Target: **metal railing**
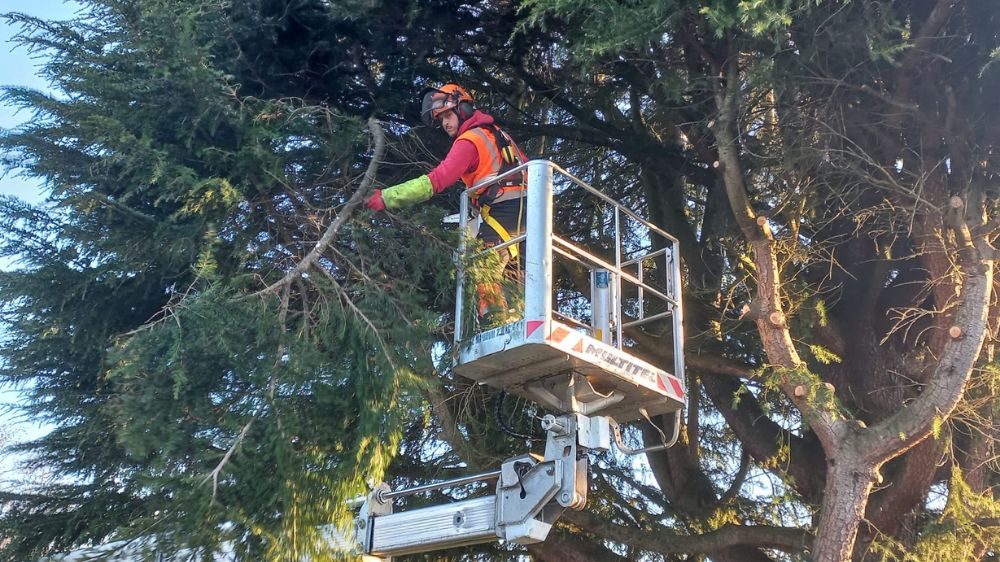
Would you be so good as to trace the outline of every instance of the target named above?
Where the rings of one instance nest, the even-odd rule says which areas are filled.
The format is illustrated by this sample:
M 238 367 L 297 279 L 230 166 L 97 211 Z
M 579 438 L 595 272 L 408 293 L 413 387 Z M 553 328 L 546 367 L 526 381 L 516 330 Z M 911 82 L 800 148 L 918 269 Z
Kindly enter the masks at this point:
M 499 180 L 527 171 L 528 184 L 525 196 L 525 220 L 523 234 L 467 257 L 468 237 L 462 237 L 457 253 L 458 283 L 456 297 L 455 338 L 457 346 L 475 333 L 466 329 L 471 317 L 466 310 L 467 285 L 470 280 L 467 265 L 514 244 L 523 244 L 523 310 L 518 311 L 523 319 L 549 322 L 554 318 L 579 329 L 589 329 L 593 335 L 596 322 L 592 314 L 575 314 L 554 302 L 554 260 L 558 258 L 592 273 L 598 269 L 610 272 L 613 283 L 611 310 L 613 327 L 612 344 L 621 350 L 627 339 L 625 331 L 670 318 L 675 360 L 674 375 L 683 377 L 683 305 L 680 297 L 681 277 L 678 239 L 550 161 L 532 160 L 499 176 L 466 189 L 461 195 L 460 224 L 464 232 L 471 232 L 471 193 Z M 603 257 L 553 229 L 554 204 L 571 195 L 593 198 L 594 205 L 602 205 L 610 227 L 613 256 Z M 639 250 L 632 249 L 625 255 L 624 243 L 626 236 L 643 241 Z M 625 317 L 623 289 L 629 288 L 630 317 Z M 592 288 L 589 305 L 592 313 L 594 306 L 594 292 Z M 556 195 L 556 179 L 560 189 Z

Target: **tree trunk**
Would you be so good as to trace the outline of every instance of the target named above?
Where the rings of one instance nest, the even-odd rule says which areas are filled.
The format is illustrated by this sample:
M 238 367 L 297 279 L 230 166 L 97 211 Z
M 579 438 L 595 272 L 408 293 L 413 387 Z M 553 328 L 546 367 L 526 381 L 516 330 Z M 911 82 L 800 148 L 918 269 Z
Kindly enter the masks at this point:
M 851 559 L 860 524 L 877 474 L 875 467 L 866 465 L 862 455 L 846 446 L 837 458 L 828 460 L 827 479 L 818 528 L 823 531 L 818 534 L 813 546 L 813 561 L 818 562 L 842 562 Z

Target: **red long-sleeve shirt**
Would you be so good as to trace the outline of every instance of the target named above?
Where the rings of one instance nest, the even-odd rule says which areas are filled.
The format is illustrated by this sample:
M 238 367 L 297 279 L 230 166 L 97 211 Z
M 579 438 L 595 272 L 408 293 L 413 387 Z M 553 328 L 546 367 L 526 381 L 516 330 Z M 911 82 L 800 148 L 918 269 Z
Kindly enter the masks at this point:
M 474 143 L 466 139 L 458 139 L 453 144 L 445 158 L 432 170 L 428 174 L 435 194 L 440 193 L 458 181 L 463 174 L 474 171 L 479 165 L 479 157 Z M 477 109 L 460 127 L 456 137 L 472 128 L 485 125 L 490 125 L 494 123 L 493 117 Z

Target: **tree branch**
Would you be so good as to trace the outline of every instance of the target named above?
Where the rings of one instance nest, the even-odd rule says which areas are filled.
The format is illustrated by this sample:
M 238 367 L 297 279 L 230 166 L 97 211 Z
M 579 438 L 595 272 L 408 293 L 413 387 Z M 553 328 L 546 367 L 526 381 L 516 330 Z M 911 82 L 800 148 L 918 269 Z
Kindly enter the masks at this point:
M 211 480 L 212 484 L 212 493 L 211 502 L 214 502 L 217 495 L 218 483 L 218 478 L 224 468 L 244 438 L 253 423 L 253 419 L 244 425 L 240 432 L 215 468 L 204 478 L 203 483 Z
M 375 178 L 376 173 L 385 151 L 385 138 L 384 133 L 378 121 L 373 117 L 368 119 L 368 126 L 374 141 L 374 149 L 372 158 L 359 187 L 340 211 L 334 220 L 328 227 L 314 248 L 290 271 L 281 279 L 256 293 L 261 294 L 271 292 L 290 283 L 312 267 L 326 249 L 335 239 L 337 234 L 357 207 L 368 193 Z
M 756 215 L 750 203 L 744 179 L 736 134 L 738 106 L 737 101 L 741 95 L 741 83 L 736 59 L 734 54 L 723 66 L 724 75 L 714 81 L 718 118 L 713 128 L 718 144 L 719 162 L 727 195 L 733 212 L 744 236 L 750 243 L 757 276 L 757 297 L 754 301 L 759 313 L 755 320 L 763 345 L 771 365 L 788 370 L 798 369 L 803 363 L 794 346 L 786 321 L 780 294 L 781 282 L 779 268 L 773 246 L 774 241 L 766 217 Z M 828 453 L 834 451 L 843 429 L 837 420 L 837 414 L 814 404 L 803 396 L 795 396 L 795 385 L 782 376 L 781 387 L 783 391 L 802 413 Z
M 953 337 L 945 344 L 943 352 L 928 382 L 920 396 L 909 405 L 902 408 L 863 434 L 859 448 L 871 463 L 880 463 L 910 448 L 929 434 L 935 419 L 944 418 L 952 412 L 961 398 L 985 339 L 994 267 L 992 259 L 967 263 L 963 268 L 963 280 L 959 304 L 954 316 L 953 325 L 959 329 L 957 337 Z
M 959 0 L 938 0 L 935 6 L 928 15 L 927 19 L 921 24 L 919 29 L 913 38 L 913 46 L 907 53 L 902 62 L 901 67 L 910 69 L 915 63 L 919 55 L 929 50 L 929 44 L 939 33 L 941 29 L 950 17 L 953 10 Z
M 567 511 L 564 518 L 586 530 L 611 540 L 650 551 L 668 555 L 688 553 L 705 553 L 735 546 L 749 546 L 757 548 L 770 548 L 786 552 L 799 552 L 808 548 L 812 540 L 812 535 L 805 530 L 786 527 L 726 525 L 718 529 L 697 535 L 684 535 L 667 532 L 661 529 L 647 530 L 628 528 L 614 524 L 588 511 Z

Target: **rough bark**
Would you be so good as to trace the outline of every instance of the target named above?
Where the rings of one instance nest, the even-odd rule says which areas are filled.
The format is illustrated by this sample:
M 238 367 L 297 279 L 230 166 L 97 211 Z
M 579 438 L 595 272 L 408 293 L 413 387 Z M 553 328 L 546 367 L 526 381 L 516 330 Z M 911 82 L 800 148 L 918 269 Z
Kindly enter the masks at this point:
M 590 545 L 585 546 L 579 540 L 575 540 L 559 531 L 554 530 L 544 542 L 528 545 L 527 550 L 534 560 L 542 562 L 604 562 L 624 561 L 624 558 L 602 546 Z
M 817 562 L 839 562 L 851 559 L 859 524 L 864 514 L 864 510 L 877 474 L 876 468 L 863 461 L 861 451 L 844 451 L 828 461 L 827 472 L 827 482 L 819 521 L 817 538 L 813 546 L 813 559 Z
M 955 325 L 961 327 L 962 335 L 948 342 L 930 379 L 918 398 L 869 430 L 855 426 L 829 455 L 827 483 L 813 550 L 814 559 L 818 562 L 840 562 L 851 558 L 860 524 L 873 486 L 878 478 L 878 470 L 885 462 L 905 452 L 928 436 L 935 419 L 942 419 L 950 415 L 960 399 L 980 353 L 986 333 L 986 322 L 993 279 L 992 254 L 987 260 L 980 260 L 978 252 L 967 249 L 962 287 L 959 304 L 954 316 Z
M 597 532 L 610 539 L 654 552 L 658 552 L 666 555 L 723 551 L 729 548 L 743 546 L 756 548 L 773 549 L 788 552 L 796 552 L 808 545 L 812 537 L 808 532 L 800 529 L 765 526 L 726 525 L 713 531 L 694 535 L 684 535 L 656 530 L 645 530 L 609 525 L 607 521 L 588 511 L 568 512 L 564 517 L 570 522 L 588 531 Z

